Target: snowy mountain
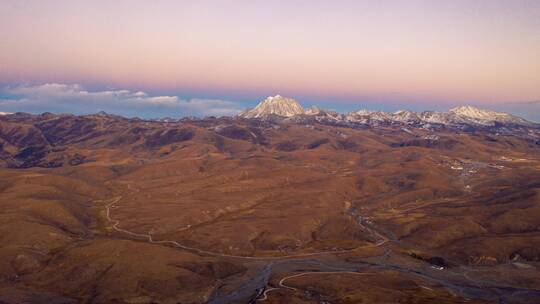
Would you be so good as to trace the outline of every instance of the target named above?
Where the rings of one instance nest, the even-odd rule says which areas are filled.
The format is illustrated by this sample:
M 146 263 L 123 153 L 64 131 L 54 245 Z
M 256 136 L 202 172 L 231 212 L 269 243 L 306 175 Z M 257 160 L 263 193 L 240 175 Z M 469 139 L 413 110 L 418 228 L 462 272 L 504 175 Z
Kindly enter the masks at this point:
M 539 128 L 540 125 L 510 114 L 468 106 L 455 107 L 446 112 L 437 112 L 433 111 L 415 112 L 407 110 L 402 110 L 392 113 L 381 111 L 360 110 L 342 114 L 314 106 L 306 110 L 294 99 L 278 95 L 264 99 L 254 108 L 242 112 L 239 116 L 244 118 L 275 119 L 293 122 L 303 122 L 307 123 L 314 122 L 348 125 L 370 125 L 374 126 L 385 125 L 404 125 L 430 128 L 435 125 L 444 126 L 462 129 L 466 127 L 510 127 L 514 126 Z
M 405 122 L 403 123 L 412 122 L 417 122 L 421 119 L 418 114 L 418 113 L 407 110 L 401 110 L 394 112 L 392 115 L 392 119 L 396 121 Z
M 305 112 L 302 106 L 295 100 L 291 98 L 283 97 L 279 95 L 268 97 L 258 104 L 255 108 L 247 110 L 239 114 L 240 117 L 247 118 L 262 118 L 267 117 L 273 115 L 284 117 L 292 117 L 292 116 L 304 114 Z
M 13 113 L 7 112 L 0 112 L 0 115 L 9 115 Z
M 470 106 L 461 106 L 454 108 L 450 109 L 449 112 L 454 114 L 458 117 L 462 119 L 470 122 L 479 124 L 484 125 L 493 125 L 495 122 L 522 125 L 527 125 L 531 123 L 519 117 L 505 113 L 482 109 Z

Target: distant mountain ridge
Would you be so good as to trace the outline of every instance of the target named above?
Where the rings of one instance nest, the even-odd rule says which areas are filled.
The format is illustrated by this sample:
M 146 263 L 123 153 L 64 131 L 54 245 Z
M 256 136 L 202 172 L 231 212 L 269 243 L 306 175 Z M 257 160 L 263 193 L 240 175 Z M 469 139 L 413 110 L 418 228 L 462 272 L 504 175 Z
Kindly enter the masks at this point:
M 372 111 L 364 109 L 343 114 L 315 107 L 305 110 L 296 100 L 278 95 L 264 99 L 254 108 L 246 110 L 237 116 L 250 119 L 282 119 L 299 122 L 310 120 L 315 120 L 321 122 L 347 123 L 372 125 L 385 124 L 406 124 L 423 125 L 428 126 L 432 124 L 436 124 L 448 126 L 457 126 L 468 125 L 490 127 L 501 125 L 508 126 L 539 127 L 539 125 L 517 116 L 506 113 L 483 109 L 471 106 L 461 106 L 453 108 L 446 112 L 429 111 L 417 112 L 406 110 L 402 110 L 392 113 L 381 111 Z
M 184 143 L 194 139 L 205 147 L 209 145 L 220 151 L 236 151 L 238 141 L 245 141 L 265 147 L 273 147 L 280 151 L 291 151 L 299 149 L 294 140 L 276 137 L 273 144 L 268 138 L 274 133 L 291 128 L 297 130 L 331 130 L 336 134 L 341 134 L 344 129 L 355 130 L 369 130 L 384 137 L 386 133 L 391 136 L 382 140 L 393 147 L 412 146 L 448 148 L 454 143 L 439 139 L 452 134 L 472 133 L 481 141 L 511 145 L 513 140 L 520 140 L 531 149 L 540 148 L 540 125 L 530 123 L 512 115 L 467 107 L 453 109 L 447 112 L 415 112 L 403 110 L 392 113 L 362 110 L 345 114 L 313 107 L 305 110 L 298 104 L 283 104 L 285 99 L 279 97 L 256 111 L 247 112 L 255 118 L 229 117 L 185 118 L 177 119 L 168 118 L 156 119 L 128 118 L 103 112 L 85 115 L 43 113 L 37 115 L 19 112 L 7 115 L 0 115 L 0 167 L 20 168 L 73 166 L 94 160 L 93 155 L 83 153 L 89 146 L 98 149 L 124 149 L 144 153 L 157 153 L 164 156 L 182 149 Z M 333 143 L 333 147 L 350 147 L 346 134 Z M 304 145 L 307 150 L 325 143 L 324 139 Z M 78 147 L 82 149 L 77 152 L 67 147 Z M 399 142 L 391 138 L 407 137 Z M 171 145 L 167 150 L 161 148 Z

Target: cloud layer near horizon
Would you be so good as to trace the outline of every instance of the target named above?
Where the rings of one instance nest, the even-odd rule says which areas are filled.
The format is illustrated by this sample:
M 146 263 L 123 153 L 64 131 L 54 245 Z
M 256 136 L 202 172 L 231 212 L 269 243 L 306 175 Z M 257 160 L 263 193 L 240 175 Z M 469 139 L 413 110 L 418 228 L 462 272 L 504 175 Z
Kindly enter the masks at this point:
M 237 114 L 246 107 L 245 103 L 236 102 L 220 99 L 207 99 L 201 98 L 183 99 L 177 96 L 161 95 L 151 95 L 145 92 L 129 90 L 86 90 L 83 86 L 76 84 L 46 83 L 48 84 L 17 85 L 0 88 L 0 112 L 26 112 L 36 114 L 46 112 L 60 113 L 87 114 L 95 113 L 102 111 L 127 117 L 155 118 L 168 117 L 176 118 L 188 116 L 231 116 Z M 535 100 L 526 102 L 508 102 L 504 104 L 470 104 L 478 107 L 515 114 L 531 121 L 540 122 L 540 101 Z M 433 110 L 445 111 L 452 107 L 466 104 L 457 103 L 435 109 L 428 106 L 409 102 L 396 104 L 393 108 L 384 103 L 375 102 L 371 103 L 345 103 L 347 106 L 339 111 L 344 113 L 361 109 L 380 110 L 392 112 L 401 109 L 406 109 L 418 111 Z M 314 103 L 320 107 L 331 109 L 335 103 L 326 104 Z M 309 105 L 303 102 L 304 107 Z
M 184 100 L 176 96 L 152 96 L 142 91 L 118 90 L 89 91 L 77 84 L 69 84 L 49 83 L 38 85 L 23 85 L 6 87 L 0 90 L 0 111 L 11 112 L 24 112 L 35 113 L 48 112 L 82 114 L 95 113 L 101 111 L 127 116 L 150 117 L 161 117 L 204 116 L 221 116 L 238 114 L 242 109 L 240 105 L 234 102 L 216 99 L 196 99 Z

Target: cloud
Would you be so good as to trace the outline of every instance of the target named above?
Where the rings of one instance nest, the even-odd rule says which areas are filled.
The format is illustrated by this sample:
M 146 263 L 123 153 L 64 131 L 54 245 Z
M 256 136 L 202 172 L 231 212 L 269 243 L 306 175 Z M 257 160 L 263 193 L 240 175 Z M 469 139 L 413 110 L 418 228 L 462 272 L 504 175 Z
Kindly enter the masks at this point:
M 7 87 L 0 89 L 0 111 L 37 113 L 46 112 L 84 114 L 95 113 L 101 111 L 127 116 L 150 117 L 177 117 L 194 115 L 195 116 L 225 116 L 238 114 L 242 108 L 237 102 L 215 99 L 195 99 L 185 100 L 175 96 L 153 96 L 141 91 L 133 92 L 129 90 L 88 91 L 78 84 L 66 84 L 50 83 L 39 85 L 23 85 Z

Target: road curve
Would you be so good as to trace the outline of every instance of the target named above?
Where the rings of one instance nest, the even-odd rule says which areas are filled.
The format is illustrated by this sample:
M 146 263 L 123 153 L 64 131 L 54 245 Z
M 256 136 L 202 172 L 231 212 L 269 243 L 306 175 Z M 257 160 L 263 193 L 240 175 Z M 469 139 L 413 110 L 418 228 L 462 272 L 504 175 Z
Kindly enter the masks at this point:
M 266 289 L 261 295 L 263 296 L 259 299 L 256 300 L 260 302 L 267 300 L 267 294 L 272 291 L 282 289 L 288 289 L 293 291 L 297 291 L 298 289 L 294 287 L 287 285 L 284 284 L 285 281 L 292 278 L 299 277 L 307 275 L 316 274 L 343 274 L 366 275 L 372 275 L 372 273 L 363 273 L 351 271 L 313 271 L 309 272 L 304 272 L 284 277 L 278 283 L 279 287 L 274 287 Z

